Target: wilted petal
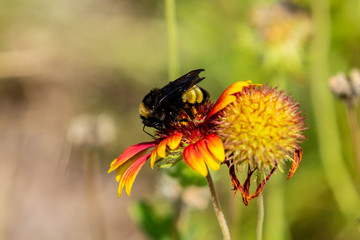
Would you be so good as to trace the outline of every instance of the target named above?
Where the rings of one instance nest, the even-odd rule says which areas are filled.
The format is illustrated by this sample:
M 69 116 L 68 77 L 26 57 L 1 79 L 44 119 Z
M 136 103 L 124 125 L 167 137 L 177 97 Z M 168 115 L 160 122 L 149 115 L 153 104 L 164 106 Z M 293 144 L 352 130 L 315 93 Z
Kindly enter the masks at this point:
M 216 171 L 220 168 L 220 164 L 212 155 L 209 151 L 207 147 L 206 143 L 204 140 L 200 140 L 195 144 L 201 157 L 210 168 Z
M 128 148 L 116 159 L 110 164 L 110 168 L 108 171 L 108 173 L 112 172 L 114 170 L 134 156 L 140 152 L 148 148 L 155 146 L 155 143 L 153 142 L 146 142 L 142 143 L 136 144 Z
M 185 162 L 193 169 L 200 174 L 204 176 L 207 176 L 208 172 L 206 165 L 204 161 L 201 157 L 194 144 L 190 144 L 192 145 L 187 146 L 184 151 L 183 154 Z
M 300 148 L 296 149 L 295 148 L 294 155 L 294 161 L 293 159 L 292 165 L 288 174 L 287 179 L 291 178 L 297 169 L 301 161 L 303 153 L 303 150 Z
M 225 160 L 225 153 L 223 143 L 219 137 L 215 134 L 208 134 L 205 139 L 207 146 L 208 149 L 213 156 L 218 160 L 222 162 Z
M 167 143 L 168 147 L 172 150 L 176 149 L 179 145 L 181 141 L 183 134 L 181 133 L 177 133 L 175 134 L 169 138 Z
M 127 170 L 122 174 L 119 185 L 118 192 L 118 196 L 121 196 L 123 187 L 125 186 L 125 190 L 127 195 L 129 196 L 130 195 L 132 186 L 135 179 L 138 173 L 149 157 L 150 155 L 150 153 L 148 153 L 133 162 Z

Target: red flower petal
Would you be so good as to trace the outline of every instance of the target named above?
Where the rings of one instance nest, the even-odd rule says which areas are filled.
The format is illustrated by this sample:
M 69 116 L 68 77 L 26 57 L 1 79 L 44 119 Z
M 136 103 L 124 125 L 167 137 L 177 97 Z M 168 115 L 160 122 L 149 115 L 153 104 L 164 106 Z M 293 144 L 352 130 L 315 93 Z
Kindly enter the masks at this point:
M 225 93 L 228 95 L 233 94 L 239 92 L 241 92 L 244 87 L 253 85 L 257 86 L 261 86 L 261 84 L 253 84 L 252 85 L 251 80 L 247 80 L 249 81 L 239 81 L 234 83 L 227 88 L 224 92 Z
M 152 147 L 156 145 L 154 142 L 146 142 L 142 143 L 136 144 L 128 148 L 116 159 L 110 164 L 110 168 L 108 171 L 108 173 L 112 172 L 114 170 L 134 156 L 140 152 L 148 148 Z
M 123 187 L 125 186 L 125 190 L 127 195 L 129 196 L 130 195 L 132 186 L 135 179 L 138 173 L 149 157 L 150 155 L 150 153 L 148 153 L 133 162 L 129 168 L 122 174 L 119 184 L 118 192 L 118 196 L 121 196 Z
M 200 154 L 197 149 L 196 149 L 194 144 L 191 144 L 184 149 L 183 156 L 186 163 L 194 170 L 200 174 L 204 176 L 207 176 L 208 172 L 206 165 Z
M 225 153 L 223 143 L 219 137 L 215 134 L 208 134 L 205 139 L 207 146 L 208 149 L 213 156 L 218 160 L 222 162 L 225 160 Z
M 220 168 L 220 164 L 213 156 L 208 150 L 206 142 L 204 140 L 200 140 L 195 144 L 201 157 L 210 168 L 216 171 Z
M 218 99 L 216 103 L 210 112 L 207 116 L 208 119 L 210 117 L 221 110 L 231 103 L 235 101 L 236 101 L 236 97 L 232 95 L 227 95 L 225 96 L 221 95 L 219 99 Z
M 169 138 L 167 143 L 168 147 L 172 150 L 176 149 L 179 145 L 181 141 L 183 134 L 181 133 L 177 133 L 175 134 Z

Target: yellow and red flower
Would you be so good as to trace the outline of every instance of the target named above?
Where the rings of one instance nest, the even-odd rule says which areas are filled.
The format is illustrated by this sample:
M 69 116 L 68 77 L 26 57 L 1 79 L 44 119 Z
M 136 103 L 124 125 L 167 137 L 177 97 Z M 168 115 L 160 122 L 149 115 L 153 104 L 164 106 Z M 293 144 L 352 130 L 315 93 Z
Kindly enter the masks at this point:
M 232 85 L 222 94 L 210 113 L 208 115 L 216 124 L 215 132 L 220 138 L 224 140 L 224 146 L 226 153 L 226 161 L 235 191 L 240 190 L 245 204 L 248 205 L 250 199 L 255 198 L 259 195 L 262 189 L 275 170 L 282 165 L 284 160 L 288 160 L 292 161 L 292 166 L 287 177 L 289 178 L 294 174 L 301 161 L 302 155 L 302 150 L 298 145 L 304 138 L 302 133 L 305 128 L 304 117 L 299 109 L 299 104 L 283 91 L 279 91 L 275 88 L 271 88 L 267 86 L 259 87 L 253 85 L 242 87 L 243 82 L 237 82 Z M 262 176 L 263 180 L 259 183 L 254 194 L 250 194 L 250 179 L 255 171 L 259 172 L 258 177 Z M 248 168 L 246 181 L 241 185 L 236 175 L 236 170 L 240 170 L 246 167 Z
M 136 144 L 127 149 L 111 163 L 109 173 L 117 169 L 116 179 L 119 183 L 118 193 L 120 197 L 124 186 L 128 196 L 130 194 L 132 185 L 138 173 L 148 159 L 152 168 L 156 166 L 163 167 L 171 166 L 183 158 L 187 165 L 202 176 L 208 176 L 208 167 L 216 171 L 220 168 L 220 163 L 226 163 L 229 168 L 229 172 L 235 191 L 240 189 L 244 203 L 248 206 L 249 200 L 258 196 L 274 171 L 283 163 L 284 159 L 292 161 L 292 166 L 288 175 L 288 179 L 294 174 L 302 159 L 302 150 L 297 144 L 304 138 L 302 134 L 304 128 L 304 117 L 299 110 L 299 104 L 293 101 L 285 92 L 257 84 L 251 84 L 251 81 L 237 82 L 226 89 L 215 104 L 207 102 L 191 110 L 194 117 L 191 121 L 180 121 L 175 123 L 167 129 L 157 131 L 153 141 Z M 254 194 L 250 194 L 250 179 L 255 171 L 260 172 L 263 177 Z M 242 185 L 237 177 L 236 172 L 244 166 L 248 166 L 247 176 L 245 181 Z

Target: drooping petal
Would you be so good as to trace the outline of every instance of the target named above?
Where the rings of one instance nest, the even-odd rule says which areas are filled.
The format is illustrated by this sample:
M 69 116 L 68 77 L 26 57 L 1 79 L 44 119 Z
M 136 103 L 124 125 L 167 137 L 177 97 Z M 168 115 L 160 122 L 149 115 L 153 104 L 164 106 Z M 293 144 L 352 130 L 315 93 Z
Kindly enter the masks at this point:
M 204 140 L 200 140 L 195 144 L 201 157 L 209 167 L 216 171 L 220 168 L 220 164 L 212 155 L 208 150 L 206 142 Z
M 181 133 L 177 133 L 175 134 L 169 138 L 167 143 L 168 147 L 172 150 L 176 149 L 179 145 L 181 141 L 183 134 Z
M 164 158 L 166 155 L 166 147 L 168 140 L 168 138 L 167 138 L 163 140 L 158 144 L 157 149 L 157 153 L 160 158 Z
M 204 176 L 207 176 L 208 172 L 206 165 L 204 161 L 201 157 L 197 149 L 196 149 L 194 144 L 191 144 L 184 149 L 183 156 L 186 163 L 194 170 L 200 174 Z
M 171 139 L 171 137 L 169 138 L 163 139 L 153 150 L 151 153 L 150 160 L 150 165 L 152 169 L 153 169 L 156 159 L 157 156 L 159 156 L 159 158 L 164 158 L 166 155 L 166 147 L 168 144 L 169 139 Z
M 111 162 L 110 167 L 114 165 L 117 160 L 117 158 L 116 158 Z
M 116 181 L 119 182 L 121 178 L 121 177 L 124 173 L 130 166 L 131 165 L 138 159 L 135 158 L 131 158 L 133 159 L 130 159 L 123 164 L 118 167 L 116 171 Z
M 206 144 L 209 151 L 216 159 L 222 162 L 225 160 L 225 153 L 223 143 L 221 139 L 215 134 L 210 134 L 205 137 Z
M 250 80 L 246 81 L 240 81 L 236 82 L 231 85 L 224 91 L 215 104 L 213 108 L 207 116 L 207 118 L 211 117 L 211 116 L 224 108 L 228 105 L 236 100 L 237 99 L 233 96 L 232 95 L 238 92 L 241 92 L 244 87 L 250 86 L 252 85 L 257 86 L 261 86 L 261 84 L 252 84 Z
M 156 159 L 157 154 L 157 150 L 158 146 L 156 146 L 151 153 L 150 160 L 150 167 L 153 169 Z
M 125 172 L 122 175 L 119 184 L 118 192 L 118 196 L 121 196 L 123 187 L 125 186 L 125 190 L 127 195 L 129 196 L 130 195 L 132 186 L 135 179 L 138 173 L 142 167 L 145 163 L 148 158 L 150 157 L 150 153 L 144 155 L 143 156 L 136 160 L 131 164 L 129 168 L 127 168 Z
M 148 148 L 152 147 L 156 145 L 154 142 L 146 142 L 142 143 L 136 144 L 128 148 L 116 159 L 110 164 L 110 168 L 108 171 L 108 173 L 112 172 L 114 170 L 134 156 L 140 152 Z
M 299 149 L 295 149 L 294 154 L 294 159 L 292 163 L 292 165 L 288 174 L 287 179 L 291 178 L 294 174 L 298 167 L 302 159 L 303 151 L 301 148 L 297 148 Z

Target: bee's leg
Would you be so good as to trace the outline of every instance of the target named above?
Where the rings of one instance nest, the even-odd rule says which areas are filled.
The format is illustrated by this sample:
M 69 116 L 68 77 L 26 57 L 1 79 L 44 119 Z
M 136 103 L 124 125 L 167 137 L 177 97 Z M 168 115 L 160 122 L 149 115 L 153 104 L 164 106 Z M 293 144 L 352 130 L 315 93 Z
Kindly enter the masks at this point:
M 148 133 L 145 129 L 146 126 L 144 124 L 143 128 L 143 132 L 144 132 L 153 138 L 155 138 L 152 134 Z

